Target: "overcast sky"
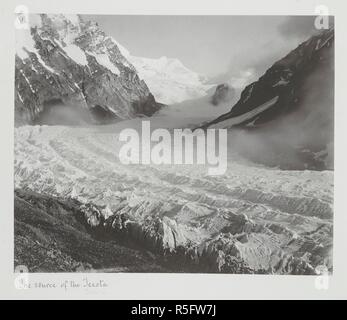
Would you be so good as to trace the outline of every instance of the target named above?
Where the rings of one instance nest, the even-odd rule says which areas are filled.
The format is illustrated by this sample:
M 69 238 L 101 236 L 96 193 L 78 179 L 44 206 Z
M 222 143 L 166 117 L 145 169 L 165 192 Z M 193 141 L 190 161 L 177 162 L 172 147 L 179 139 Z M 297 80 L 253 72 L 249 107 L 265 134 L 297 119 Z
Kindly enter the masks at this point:
M 231 75 L 236 74 L 248 68 L 253 68 L 257 74 L 261 73 L 273 63 L 294 48 L 301 42 L 309 37 L 314 31 L 313 17 L 257 16 L 129 16 L 96 15 L 84 17 L 96 21 L 105 32 L 113 37 L 121 44 L 130 51 L 131 55 L 153 58 L 164 56 L 181 60 L 187 67 L 197 72 L 210 76 L 225 74 Z

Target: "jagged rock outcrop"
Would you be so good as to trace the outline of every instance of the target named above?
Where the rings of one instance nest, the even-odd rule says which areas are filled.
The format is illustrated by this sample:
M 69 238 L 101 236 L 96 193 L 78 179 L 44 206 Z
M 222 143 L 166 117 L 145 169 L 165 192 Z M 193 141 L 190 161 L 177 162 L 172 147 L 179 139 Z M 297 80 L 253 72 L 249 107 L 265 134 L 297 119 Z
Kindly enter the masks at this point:
M 121 53 L 115 41 L 101 30 L 96 23 L 82 20 L 80 16 L 40 14 L 30 16 L 32 21 L 30 30 L 22 30 L 16 36 L 15 89 L 15 116 L 16 124 L 35 123 L 69 123 L 93 122 L 102 123 L 120 119 L 130 118 L 138 114 L 151 115 L 157 111 L 161 105 L 157 103 L 144 81 L 140 79 L 134 67 Z

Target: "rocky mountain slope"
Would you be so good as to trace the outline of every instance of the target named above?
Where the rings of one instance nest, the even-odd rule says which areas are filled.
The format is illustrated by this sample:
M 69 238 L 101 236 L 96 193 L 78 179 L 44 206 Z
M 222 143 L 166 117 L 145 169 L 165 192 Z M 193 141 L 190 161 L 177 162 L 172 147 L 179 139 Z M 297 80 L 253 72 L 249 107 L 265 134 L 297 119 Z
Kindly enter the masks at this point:
M 71 15 L 42 15 L 30 15 L 30 30 L 17 30 L 16 39 L 15 85 L 15 119 L 17 124 L 30 123 L 59 123 L 104 122 L 120 119 L 130 118 L 138 114 L 151 115 L 160 108 L 144 81 L 140 79 L 135 68 L 121 53 L 115 41 L 101 30 L 95 22 L 85 21 L 79 16 Z
M 332 167 L 332 157 L 334 113 L 334 28 L 323 31 L 304 42 L 286 56 L 272 65 L 258 81 L 252 83 L 244 89 L 238 102 L 233 106 L 229 112 L 204 125 L 204 127 L 215 127 L 238 128 L 239 138 L 234 144 L 243 145 L 242 150 L 254 159 L 266 162 L 279 163 L 288 168 L 292 167 L 302 169 L 306 167 L 321 169 Z M 260 155 L 269 154 L 267 158 L 258 159 L 260 147 L 263 151 Z
M 159 264 L 155 256 L 134 246 L 128 241 L 126 246 L 122 245 L 119 241 L 103 230 L 103 234 L 99 233 L 97 229 L 92 230 L 84 218 L 85 212 L 80 209 L 80 204 L 75 201 L 70 201 L 49 197 L 28 191 L 16 190 L 14 198 L 14 216 L 15 266 L 24 265 L 28 268 L 29 272 L 83 272 L 87 271 L 108 272 L 141 272 L 150 270 L 154 272 L 165 272 L 169 271 Z

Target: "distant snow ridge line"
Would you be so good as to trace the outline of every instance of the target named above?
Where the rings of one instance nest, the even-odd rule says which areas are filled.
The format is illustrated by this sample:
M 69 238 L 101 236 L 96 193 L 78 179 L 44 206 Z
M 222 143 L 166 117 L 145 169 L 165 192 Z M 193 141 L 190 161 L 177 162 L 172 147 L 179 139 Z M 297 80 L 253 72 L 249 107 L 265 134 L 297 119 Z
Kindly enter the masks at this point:
M 101 30 L 96 23 L 82 20 L 80 16 L 68 15 L 49 15 L 45 14 L 37 15 L 30 15 L 31 27 L 29 31 L 22 30 L 16 34 L 15 93 L 15 118 L 17 124 L 33 123 L 64 124 L 90 122 L 102 123 L 112 121 L 116 119 L 126 119 L 131 118 L 138 114 L 150 115 L 159 110 L 161 105 L 157 103 L 144 81 L 140 79 L 134 67 L 122 54 L 115 41 Z
M 126 166 L 116 161 L 117 153 L 115 133 L 118 125 L 90 128 L 45 126 L 39 127 L 26 126 L 15 129 L 15 186 L 19 189 L 28 189 L 40 193 L 65 199 L 74 199 L 80 203 L 86 220 L 92 227 L 111 232 L 127 241 L 135 241 L 154 253 L 158 253 L 172 264 L 176 263 L 178 268 L 208 272 L 303 274 L 314 274 L 316 265 L 325 265 L 332 271 L 331 249 L 332 245 L 331 188 L 326 187 L 333 180 L 330 172 L 291 172 L 246 166 L 232 162 L 232 168 L 222 177 L 208 177 L 197 167 L 173 166 Z M 233 180 L 232 187 L 227 186 Z

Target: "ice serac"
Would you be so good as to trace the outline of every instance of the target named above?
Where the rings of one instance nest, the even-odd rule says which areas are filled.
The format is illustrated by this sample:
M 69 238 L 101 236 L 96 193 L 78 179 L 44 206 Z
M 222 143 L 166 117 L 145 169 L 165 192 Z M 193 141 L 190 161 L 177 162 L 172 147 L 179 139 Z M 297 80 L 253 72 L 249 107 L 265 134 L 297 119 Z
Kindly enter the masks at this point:
M 245 87 L 241 94 L 239 101 L 233 106 L 229 112 L 204 125 L 206 127 L 238 128 L 239 136 L 235 143 L 243 144 L 243 150 L 252 158 L 256 159 L 260 156 L 269 155 L 268 159 L 260 159 L 265 162 L 269 162 L 271 157 L 273 163 L 285 163 L 288 158 L 291 165 L 284 164 L 283 167 L 288 168 L 293 167 L 299 169 L 307 167 L 320 169 L 332 168 L 333 130 L 334 116 L 334 28 L 321 31 L 301 44 L 283 58 L 276 62 L 256 81 Z
M 79 16 L 75 15 L 30 15 L 30 30 L 21 30 L 16 33 L 15 94 L 15 118 L 17 124 L 34 123 L 69 123 L 92 122 L 102 123 L 118 119 L 127 119 L 139 114 L 151 115 L 157 111 L 160 107 L 144 81 L 140 79 L 135 68 L 123 55 L 117 45 L 116 41 L 104 33 L 95 22 L 85 21 Z

